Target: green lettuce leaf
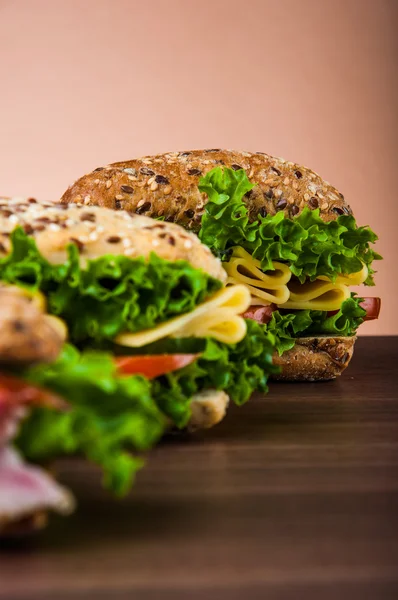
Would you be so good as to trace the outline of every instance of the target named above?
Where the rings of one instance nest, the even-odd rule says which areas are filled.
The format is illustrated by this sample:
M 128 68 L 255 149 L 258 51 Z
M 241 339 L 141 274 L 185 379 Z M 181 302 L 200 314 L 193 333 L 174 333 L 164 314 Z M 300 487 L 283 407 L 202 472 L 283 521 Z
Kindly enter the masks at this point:
M 228 345 L 209 338 L 201 339 L 197 338 L 165 339 L 140 349 L 118 349 L 123 355 L 125 350 L 130 354 L 201 353 L 197 361 L 181 369 L 152 381 L 152 394 L 160 409 L 180 427 L 185 426 L 190 416 L 190 398 L 197 392 L 211 388 L 226 391 L 236 405 L 241 405 L 248 400 L 253 391 L 257 390 L 267 392 L 267 380 L 270 374 L 278 372 L 278 368 L 272 364 L 273 345 L 275 341 L 272 333 L 266 331 L 265 327 L 252 320 L 247 320 L 247 334 L 243 340 L 233 345 Z
M 213 252 L 224 260 L 228 260 L 228 250 L 237 245 L 241 246 L 262 262 L 262 270 L 272 270 L 272 260 L 278 260 L 288 263 L 293 273 L 303 283 L 308 277 L 311 281 L 323 274 L 334 281 L 339 274 L 348 274 L 361 270 L 363 263 L 369 267 L 369 274 L 366 284 L 373 285 L 373 276 L 372 262 L 381 258 L 370 246 L 377 240 L 376 234 L 368 227 L 358 227 L 352 215 L 341 215 L 335 221 L 325 222 L 320 218 L 319 209 L 313 210 L 306 208 L 297 217 L 287 218 L 282 211 L 265 217 L 258 215 L 256 221 L 250 222 L 249 213 L 243 196 L 254 187 L 250 182 L 244 170 L 233 171 L 232 169 L 217 167 L 200 179 L 199 190 L 207 194 L 208 198 L 199 233 L 200 238 Z
M 39 462 L 64 455 L 79 453 L 102 467 L 104 486 L 118 495 L 123 495 L 129 490 L 136 472 L 143 464 L 142 458 L 132 455 L 131 450 L 145 451 L 155 444 L 165 429 L 165 420 L 152 399 L 150 382 L 141 376 L 125 377 L 118 376 L 111 355 L 90 351 L 80 354 L 72 345 L 66 345 L 59 359 L 50 365 L 39 365 L 26 370 L 23 375 L 26 380 L 38 384 L 56 392 L 68 402 L 70 408 L 64 412 L 46 408 L 35 408 L 22 424 L 16 443 L 28 460 Z
M 56 265 L 49 263 L 39 252 L 34 239 L 28 236 L 20 227 L 11 234 L 12 251 L 7 257 L 0 259 L 0 280 L 42 291 L 48 299 L 48 311 L 63 318 L 67 324 L 71 342 L 80 344 L 88 340 L 100 341 L 113 338 L 121 331 L 137 331 L 150 328 L 177 315 L 189 312 L 223 285 L 203 271 L 194 268 L 186 261 L 169 262 L 152 253 L 149 259 L 107 255 L 87 262 L 84 267 L 80 266 L 78 248 L 72 243 L 68 248 L 68 257 L 65 263 Z
M 340 309 L 337 313 L 330 316 L 324 311 L 319 311 L 303 310 L 286 313 L 282 313 L 278 311 L 273 312 L 271 320 L 267 326 L 267 330 L 275 337 L 275 348 L 280 355 L 294 346 L 296 337 L 304 337 L 313 335 L 348 336 L 355 335 L 357 329 L 364 320 L 366 312 L 359 304 L 364 300 L 352 293 L 351 297 L 344 301 Z

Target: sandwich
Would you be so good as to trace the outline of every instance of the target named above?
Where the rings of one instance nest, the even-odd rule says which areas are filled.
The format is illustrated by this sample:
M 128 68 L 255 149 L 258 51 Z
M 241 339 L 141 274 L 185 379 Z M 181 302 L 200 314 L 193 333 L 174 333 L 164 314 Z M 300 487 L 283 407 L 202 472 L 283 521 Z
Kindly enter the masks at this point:
M 124 443 L 131 434 L 132 446 L 141 449 L 149 448 L 166 428 L 173 427 L 194 429 L 213 426 L 224 417 L 230 398 L 238 405 L 246 402 L 254 390 L 266 392 L 268 375 L 278 369 L 272 364 L 273 337 L 258 324 L 242 317 L 250 303 L 250 293 L 243 285 L 226 286 L 227 276 L 221 263 L 195 235 L 174 224 L 154 220 L 147 217 L 80 205 L 65 206 L 16 198 L 0 200 L 0 282 L 19 287 L 27 293 L 41 295 L 47 312 L 67 331 L 67 342 L 58 360 L 49 367 L 34 373 L 35 382 L 47 386 L 70 401 L 90 404 L 89 392 L 85 396 L 80 374 L 86 369 L 94 384 L 103 381 L 103 388 L 110 388 L 119 399 L 112 402 L 112 411 L 104 397 L 103 410 L 109 412 L 110 421 L 102 425 L 108 429 L 119 424 Z M 100 464 L 109 463 L 110 486 L 119 489 L 112 470 L 112 454 L 104 448 L 97 460 Z M 122 415 L 137 398 L 139 406 L 130 424 Z M 27 435 L 22 435 L 31 455 L 44 454 Z M 120 490 L 125 490 L 131 478 L 128 470 L 125 478 L 121 476 Z M 75 381 L 81 391 L 81 399 L 72 389 Z M 129 457 L 130 472 L 134 470 Z
M 238 152 L 210 149 L 199 151 L 176 152 L 116 163 L 99 168 L 78 180 L 64 193 L 61 202 L 65 204 L 81 202 L 88 207 L 95 205 L 154 217 L 164 222 L 173 221 L 198 234 L 201 240 L 222 262 L 228 276 L 227 285 L 244 285 L 250 292 L 250 307 L 243 315 L 260 323 L 275 339 L 274 363 L 282 369 L 274 378 L 290 381 L 313 381 L 334 379 L 344 371 L 352 356 L 358 327 L 366 320 L 378 318 L 380 308 L 380 298 L 362 298 L 351 292 L 350 286 L 374 285 L 374 261 L 381 258 L 372 247 L 378 236 L 368 227 L 358 226 L 344 196 L 314 172 L 302 166 L 261 153 Z
M 49 472 L 37 465 L 29 464 L 17 449 L 14 444 L 21 421 L 29 419 L 29 411 L 35 408 L 45 408 L 56 413 L 66 410 L 66 404 L 59 396 L 50 391 L 28 382 L 23 376 L 31 366 L 41 364 L 55 360 L 60 353 L 64 342 L 64 332 L 52 319 L 45 315 L 40 306 L 30 297 L 17 288 L 9 286 L 0 286 L 0 446 L 0 536 L 8 536 L 22 534 L 41 528 L 46 524 L 48 510 L 54 510 L 64 515 L 73 510 L 74 502 L 73 495 L 67 489 L 56 482 Z

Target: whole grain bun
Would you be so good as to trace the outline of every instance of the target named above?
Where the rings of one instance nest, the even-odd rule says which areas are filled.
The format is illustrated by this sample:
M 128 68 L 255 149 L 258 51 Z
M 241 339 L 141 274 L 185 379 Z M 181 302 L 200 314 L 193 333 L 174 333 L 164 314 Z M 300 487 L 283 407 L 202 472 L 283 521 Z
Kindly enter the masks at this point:
M 144 216 L 112 211 L 105 208 L 76 205 L 71 206 L 59 204 L 41 203 L 31 198 L 27 200 L 19 198 L 7 199 L 3 197 L 0 201 L 0 257 L 10 252 L 10 232 L 20 225 L 34 238 L 41 253 L 46 259 L 54 264 L 63 263 L 67 257 L 66 247 L 71 243 L 75 243 L 79 250 L 82 264 L 87 260 L 109 254 L 148 258 L 152 252 L 165 259 L 175 261 L 180 259 L 188 261 L 195 267 L 222 281 L 226 281 L 226 274 L 222 267 L 220 260 L 213 256 L 209 249 L 201 243 L 195 234 L 186 231 L 178 225 L 156 221 Z
M 352 358 L 356 337 L 313 337 L 297 338 L 294 347 L 280 356 L 276 353 L 273 358 L 274 363 L 282 368 L 282 373 L 278 375 L 273 375 L 271 379 L 285 381 L 325 381 L 334 379 L 344 371 Z
M 93 172 L 78 179 L 62 196 L 61 203 L 83 203 L 87 206 L 96 205 L 114 209 L 120 209 L 149 216 L 162 216 L 167 220 L 174 221 L 194 231 L 198 231 L 207 196 L 198 191 L 199 178 L 215 167 L 224 165 L 235 170 L 244 169 L 252 183 L 259 184 L 245 196 L 250 216 L 254 220 L 258 214 L 267 215 L 282 211 L 288 216 L 296 216 L 307 206 L 312 209 L 319 208 L 324 221 L 335 220 L 340 214 L 351 214 L 351 210 L 341 193 L 317 174 L 306 167 L 261 153 L 254 153 L 228 150 L 210 149 L 168 153 L 121 162 L 98 168 Z

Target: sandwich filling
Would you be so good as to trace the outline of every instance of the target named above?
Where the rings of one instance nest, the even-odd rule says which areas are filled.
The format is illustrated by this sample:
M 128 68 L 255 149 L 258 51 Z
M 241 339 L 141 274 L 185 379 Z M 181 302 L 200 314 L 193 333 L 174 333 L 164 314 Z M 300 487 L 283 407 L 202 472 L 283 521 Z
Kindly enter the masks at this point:
M 377 318 L 380 303 L 379 299 L 363 299 L 350 292 L 350 285 L 373 285 L 373 261 L 382 258 L 370 247 L 378 238 L 369 227 L 358 227 L 352 215 L 342 214 L 334 221 L 326 222 L 321 219 L 319 211 L 306 208 L 296 217 L 288 218 L 281 211 L 273 215 L 259 214 L 256 221 L 250 221 L 248 209 L 244 200 L 253 187 L 244 170 L 238 170 L 215 168 L 200 180 L 199 189 L 208 196 L 199 234 L 200 239 L 221 259 L 228 276 L 227 283 L 231 285 L 241 284 L 246 286 L 251 296 L 250 316 L 267 324 L 267 329 L 276 336 L 276 347 L 280 354 L 293 347 L 295 338 L 311 335 L 346 336 L 354 335 L 359 325 L 367 318 Z

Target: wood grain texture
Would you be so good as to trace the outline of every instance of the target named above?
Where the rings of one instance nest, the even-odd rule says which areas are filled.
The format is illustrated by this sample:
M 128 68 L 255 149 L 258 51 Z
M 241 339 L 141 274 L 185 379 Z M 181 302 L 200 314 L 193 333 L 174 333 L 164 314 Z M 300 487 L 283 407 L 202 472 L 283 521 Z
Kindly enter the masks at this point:
M 398 338 L 359 338 L 352 364 L 340 379 L 330 383 L 294 384 L 274 383 L 268 397 L 257 397 L 240 409 L 232 408 L 224 422 L 213 430 L 188 436 L 170 436 L 151 454 L 148 466 L 140 473 L 133 493 L 121 502 L 109 498 L 100 488 L 96 470 L 75 459 L 58 464 L 62 481 L 74 489 L 80 501 L 78 513 L 68 519 L 53 517 L 49 528 L 39 537 L 12 547 L 3 547 L 0 556 L 0 600 L 126 600 L 132 598 L 152 599 L 265 599 L 269 600 L 392 599 L 398 597 L 398 404 L 396 378 L 398 359 Z

